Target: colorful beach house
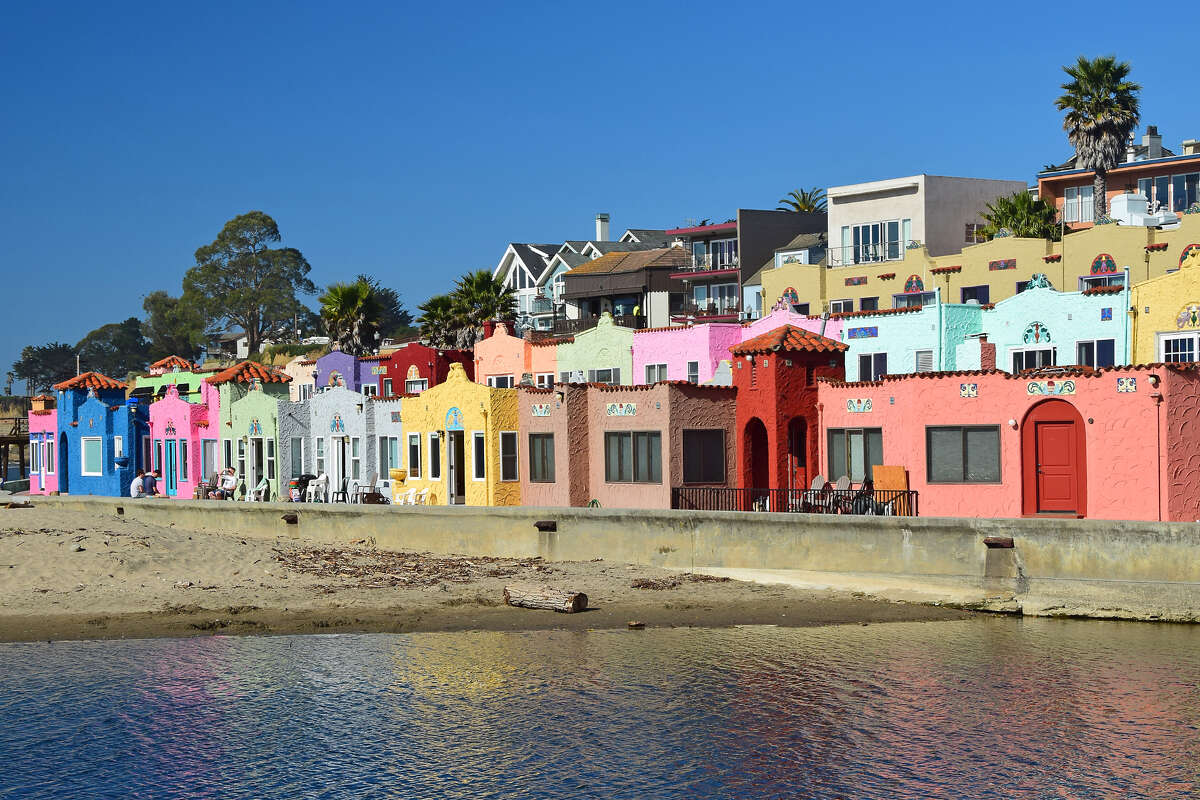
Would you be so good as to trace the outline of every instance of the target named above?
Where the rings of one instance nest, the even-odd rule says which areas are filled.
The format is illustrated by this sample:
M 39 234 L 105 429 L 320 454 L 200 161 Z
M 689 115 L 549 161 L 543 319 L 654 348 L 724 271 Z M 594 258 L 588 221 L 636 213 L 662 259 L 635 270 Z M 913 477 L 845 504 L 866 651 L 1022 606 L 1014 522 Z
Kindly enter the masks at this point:
M 238 420 L 234 419 L 233 404 L 256 392 L 276 400 L 288 401 L 290 377 L 280 369 L 251 361 L 243 361 L 206 378 L 206 382 L 218 389 L 218 400 L 215 412 L 210 410 L 210 426 L 214 417 L 218 419 L 218 437 L 221 443 L 221 468 L 234 467 L 240 478 L 245 479 L 247 438 L 251 435 L 249 424 L 254 418 L 250 406 L 241 407 Z M 260 440 L 256 445 L 265 450 L 266 445 L 261 418 L 253 437 Z M 263 397 L 258 397 L 255 403 L 263 405 Z M 268 418 L 277 419 L 277 410 Z M 266 464 L 265 454 L 261 463 Z M 268 430 L 275 431 L 274 424 Z
M 218 417 L 219 393 L 217 387 L 201 380 L 198 393 L 198 401 L 193 402 L 185 399 L 174 384 L 167 384 L 165 396 L 149 405 L 149 430 L 152 466 L 160 472 L 159 490 L 166 496 L 191 499 L 198 487 L 218 472 L 218 426 L 214 424 Z
M 281 369 L 293 379 L 289 384 L 289 398 L 294 402 L 305 400 L 314 394 L 316 360 L 308 356 L 295 356 Z
M 1200 240 L 1181 254 L 1177 271 L 1136 284 L 1132 287 L 1129 308 L 1134 363 L 1154 363 L 1158 362 L 1181 363 L 1200 361 Z
M 290 403 L 286 398 L 266 391 L 263 382 L 250 384 L 244 396 L 233 401 L 230 407 L 230 427 L 227 434 L 230 438 L 235 456 L 234 467 L 240 480 L 239 496 L 254 492 L 265 479 L 267 490 L 261 499 L 274 501 L 281 499 L 279 475 L 279 422 L 280 406 Z
M 328 476 L 330 499 L 348 499 L 358 484 L 366 480 L 375 460 L 374 443 L 367 434 L 367 409 L 370 399 L 345 387 L 335 386 L 318 393 L 309 401 L 312 462 L 312 474 Z
M 406 489 L 426 490 L 426 505 L 520 505 L 519 440 L 516 389 L 495 388 L 472 382 L 464 364 L 453 363 L 444 381 L 423 391 L 419 395 L 403 397 L 400 404 L 404 422 Z
M 497 323 L 490 335 L 476 343 L 474 350 L 474 378 L 478 383 L 499 388 L 514 388 L 526 380 L 529 386 L 550 387 L 555 382 L 557 364 L 555 339 L 545 339 L 534 342 L 524 338 L 511 335 L 506 323 Z
M 30 443 L 30 494 L 45 495 L 58 491 L 57 457 L 58 431 L 57 412 L 54 406 L 54 398 L 46 395 L 38 395 L 32 399 L 28 418 Z
M 557 348 L 557 368 L 560 381 L 576 383 L 634 384 L 632 349 L 633 345 L 634 329 L 615 325 L 612 313 L 604 312 L 600 316 L 595 326 L 575 334 L 573 339 L 561 342 Z
M 850 312 L 833 316 L 842 324 L 842 340 L 848 347 L 846 355 L 846 380 L 874 380 L 885 374 L 905 374 L 918 372 L 947 371 L 958 369 L 959 348 L 969 336 L 979 337 L 983 307 L 977 304 L 959 304 L 941 303 L 936 292 L 934 301 L 929 305 L 873 311 Z
M 374 395 L 378 392 L 379 387 L 377 373 L 375 369 L 386 357 L 374 356 L 356 357 L 336 349 L 316 359 L 313 372 L 315 392 L 335 387 L 344 387 L 353 392 Z
M 470 378 L 474 377 L 474 356 L 471 351 L 430 347 L 419 342 L 408 342 L 401 345 L 384 360 L 379 362 L 380 371 L 378 375 L 379 395 L 385 397 L 419 393 L 446 380 L 453 364 L 461 364 Z
M 95 372 L 87 372 L 55 385 L 57 394 L 58 458 L 58 490 L 64 494 L 120 497 L 129 495 L 129 487 L 135 474 L 149 459 L 149 441 L 146 409 L 135 399 L 126 399 L 127 384 Z
M 392 497 L 395 491 L 405 484 L 402 482 L 394 482 L 391 476 L 391 469 L 403 469 L 404 435 L 402 417 L 402 398 L 394 397 L 389 398 L 379 397 L 371 400 L 367 406 L 367 435 L 369 440 L 373 441 L 377 461 L 378 491 L 388 497 Z
M 202 402 L 201 389 L 205 377 L 212 374 L 213 370 L 202 370 L 188 360 L 176 355 L 172 355 L 151 364 L 146 375 L 140 375 L 134 378 L 128 395 L 139 400 L 142 405 L 148 405 L 165 395 L 168 386 L 174 386 L 180 397 L 191 402 Z

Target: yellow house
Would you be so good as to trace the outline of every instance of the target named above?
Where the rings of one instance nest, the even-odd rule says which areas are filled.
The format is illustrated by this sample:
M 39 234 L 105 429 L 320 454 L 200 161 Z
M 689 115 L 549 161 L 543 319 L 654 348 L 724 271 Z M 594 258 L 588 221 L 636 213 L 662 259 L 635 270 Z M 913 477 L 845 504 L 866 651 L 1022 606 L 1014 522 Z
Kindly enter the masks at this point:
M 1132 363 L 1185 362 L 1200 361 L 1200 245 L 1181 261 L 1177 271 L 1134 284 L 1131 291 L 1131 314 L 1133 348 Z
M 428 490 L 427 505 L 463 504 L 499 506 L 520 504 L 519 447 L 516 389 L 488 387 L 471 381 L 461 364 L 451 364 L 446 380 L 414 396 L 401 399 L 401 414 L 404 421 L 407 479 L 397 493 L 411 489 Z
M 770 308 L 781 299 L 795 305 L 808 305 L 807 313 L 840 312 L 908 307 L 932 302 L 934 290 L 941 289 L 944 303 L 993 303 L 1019 293 L 1034 274 L 1043 273 L 1059 291 L 1079 291 L 1097 286 L 1123 283 L 1126 269 L 1133 284 L 1174 271 L 1191 249 L 1200 249 L 1200 214 L 1182 214 L 1180 225 L 1172 230 L 1113 224 L 1100 225 L 1067 235 L 1062 241 L 1005 237 L 964 247 L 960 253 L 932 258 L 924 247 L 879 246 L 859 254 L 860 263 L 831 267 L 824 265 L 787 264 L 761 271 L 763 308 Z

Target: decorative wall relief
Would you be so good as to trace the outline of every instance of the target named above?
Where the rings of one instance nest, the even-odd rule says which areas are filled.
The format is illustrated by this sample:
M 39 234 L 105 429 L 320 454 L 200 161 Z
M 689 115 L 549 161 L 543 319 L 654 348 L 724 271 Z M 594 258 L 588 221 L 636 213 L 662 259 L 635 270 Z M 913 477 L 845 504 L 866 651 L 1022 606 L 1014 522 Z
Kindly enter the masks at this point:
M 781 299 L 790 304 L 795 304 L 799 302 L 798 292 L 792 287 L 788 287 L 781 296 Z
M 1105 253 L 1101 253 L 1093 260 L 1090 270 L 1090 274 L 1095 275 L 1104 274 L 1108 274 L 1117 272 L 1117 265 L 1114 258 L 1109 254 Z
M 415 364 L 410 366 L 406 374 L 406 380 L 419 380 L 421 377 L 419 370 Z
M 381 375 L 387 373 L 387 367 L 384 365 L 374 365 L 371 369 L 371 375 Z
M 857 327 L 848 329 L 847 336 L 848 339 L 853 339 L 874 338 L 878 337 L 878 326 L 871 326 L 869 327 Z
M 1005 259 L 999 260 L 990 261 L 988 267 L 990 271 L 996 271 L 1016 269 L 1016 259 Z
M 963 398 L 974 398 L 978 397 L 978 383 L 962 383 L 960 386 L 960 396 Z
M 551 412 L 551 408 L 550 404 L 531 404 L 531 415 L 535 417 L 549 417 Z
M 1031 396 L 1045 395 L 1045 396 L 1068 395 L 1074 395 L 1076 392 L 1076 383 L 1072 380 L 1064 380 L 1060 381 L 1050 380 L 1044 381 L 1032 381 L 1027 384 L 1027 394 Z
M 330 431 L 334 433 L 345 433 L 345 424 L 341 414 L 335 413 L 332 417 L 330 423 Z
M 256 418 L 252 418 L 248 426 L 248 435 L 252 437 L 258 437 L 264 435 L 260 421 Z
M 868 413 L 872 411 L 872 400 L 869 398 L 851 398 L 846 401 L 847 411 L 851 413 Z
M 328 385 L 331 387 L 345 387 L 346 385 L 344 377 L 337 371 L 335 370 L 330 372 L 328 380 Z
M 1137 392 L 1137 378 L 1134 376 L 1117 377 L 1117 389 L 1118 393 L 1133 393 Z
M 1026 289 L 1039 288 L 1051 289 L 1053 288 L 1046 274 L 1042 273 L 1034 273 L 1026 285 Z
M 444 429 L 447 431 L 455 430 L 456 431 L 463 430 L 464 418 L 462 412 L 458 407 L 452 407 L 446 411 Z
M 1178 329 L 1192 329 L 1200 327 L 1200 304 L 1196 303 L 1189 303 L 1183 307 L 1177 316 L 1176 323 Z
M 1101 321 L 1111 321 L 1113 318 L 1112 311 L 1111 307 L 1101 308 L 1100 317 Z
M 401 423 L 401 412 L 393 411 L 390 414 L 390 421 L 393 423 Z
M 615 402 L 606 404 L 606 416 L 632 416 L 636 415 L 636 404 L 629 402 L 624 403 Z
M 1193 243 L 1184 247 L 1180 255 L 1178 266 L 1182 267 L 1184 262 L 1193 252 L 1200 251 L 1200 243 Z
M 1047 327 L 1041 322 L 1032 322 L 1026 328 L 1023 335 L 1023 340 L 1025 344 L 1049 344 L 1051 341 L 1051 334 Z
M 904 287 L 904 293 L 914 293 L 924 291 L 924 286 L 922 278 L 916 274 L 911 274 L 906 280 Z
M 867 284 L 868 280 L 867 276 L 856 276 L 852 277 L 847 277 L 844 282 L 846 286 L 854 286 Z

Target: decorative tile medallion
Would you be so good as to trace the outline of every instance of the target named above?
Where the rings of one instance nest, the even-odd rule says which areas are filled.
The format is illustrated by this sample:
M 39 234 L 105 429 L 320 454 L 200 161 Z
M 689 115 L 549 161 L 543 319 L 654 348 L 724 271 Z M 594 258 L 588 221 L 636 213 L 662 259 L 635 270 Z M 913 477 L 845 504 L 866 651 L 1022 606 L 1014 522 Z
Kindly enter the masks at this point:
M 535 417 L 549 417 L 551 412 L 551 408 L 550 404 L 531 404 L 531 415 Z
M 904 293 L 914 293 L 924 291 L 923 279 L 918 274 L 911 274 L 906 280 L 904 287 Z
M 1183 307 L 1177 316 L 1176 323 L 1178 329 L 1192 329 L 1200 327 L 1200 304 L 1194 303 L 1189 303 Z
M 262 436 L 263 434 L 261 423 L 257 418 L 252 418 L 248 427 L 248 436 Z
M 345 433 L 345 424 L 341 414 L 335 413 L 332 417 L 330 423 L 330 431 L 334 433 Z
M 1025 330 L 1023 336 L 1023 340 L 1025 344 L 1047 344 L 1051 342 L 1051 335 L 1048 329 L 1043 323 L 1035 321 L 1029 324 Z
M 451 407 L 447 412 L 445 416 L 445 423 L 444 428 L 448 431 L 454 430 L 456 431 L 463 430 L 464 419 L 461 410 L 457 407 Z
M 1072 380 L 1063 380 L 1061 381 L 1049 380 L 1043 381 L 1032 381 L 1027 384 L 1027 394 L 1032 396 L 1043 395 L 1051 396 L 1056 395 L 1074 395 L 1076 392 L 1076 383 Z
M 1118 393 L 1133 393 L 1137 392 L 1137 378 L 1134 376 L 1117 377 L 1117 389 Z
M 878 326 L 872 326 L 870 327 L 857 327 L 848 329 L 847 335 L 847 339 L 878 338 Z
M 168 420 L 165 430 L 165 436 L 171 438 L 169 437 L 174 437 L 178 434 L 175 426 L 172 420 Z
M 964 398 L 974 398 L 978 397 L 978 383 L 962 383 L 960 386 L 960 396 Z
M 1101 253 L 1093 260 L 1090 270 L 1090 274 L 1094 275 L 1116 273 L 1117 267 L 1114 257 L 1106 253 Z
M 1101 309 L 1100 317 L 1101 321 L 1110 321 L 1113 319 L 1111 307 L 1107 307 Z
M 387 367 L 384 365 L 374 365 L 371 369 L 371 375 L 381 375 L 387 373 Z
M 418 367 L 415 364 L 410 366 L 406 374 L 406 380 L 419 380 L 421 377 Z
M 798 292 L 792 287 L 788 287 L 781 295 L 781 299 L 791 304 L 795 304 L 799 302 Z
M 867 284 L 868 280 L 867 276 L 855 276 L 845 278 L 845 286 L 852 286 L 863 285 Z
M 851 398 L 846 401 L 847 411 L 851 413 L 867 413 L 872 411 L 872 400 L 869 398 Z
M 631 402 L 621 403 L 614 402 L 606 404 L 606 412 L 607 416 L 634 416 L 636 413 L 636 404 Z
M 1181 252 L 1178 265 L 1182 267 L 1185 260 L 1195 251 L 1200 251 L 1200 243 L 1193 243 L 1184 247 Z
M 333 387 L 345 387 L 346 385 L 344 377 L 337 371 L 335 370 L 330 373 L 328 380 L 328 386 Z
M 401 412 L 393 411 L 390 414 L 390 421 L 393 423 L 401 423 Z
M 989 261 L 989 271 L 995 271 L 1008 270 L 1016 268 L 1016 259 L 1005 259 L 1001 260 Z

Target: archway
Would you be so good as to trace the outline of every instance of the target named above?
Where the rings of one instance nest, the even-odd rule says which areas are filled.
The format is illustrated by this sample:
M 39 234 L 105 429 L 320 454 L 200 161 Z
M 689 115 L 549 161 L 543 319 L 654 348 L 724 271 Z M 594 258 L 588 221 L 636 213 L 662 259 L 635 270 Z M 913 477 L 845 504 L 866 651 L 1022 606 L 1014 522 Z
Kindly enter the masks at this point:
M 743 488 L 753 490 L 769 489 L 769 445 L 766 427 L 762 421 L 756 417 L 747 422 L 743 431 L 741 449 L 743 461 L 742 470 Z M 746 510 L 751 510 L 760 506 L 767 496 L 765 492 L 750 491 L 745 493 Z
M 58 491 L 62 494 L 69 494 L 69 483 L 70 465 L 68 447 L 68 439 L 65 432 L 60 435 L 59 446 L 58 461 L 56 468 L 58 471 Z
M 795 417 L 788 423 L 788 469 L 787 480 L 789 489 L 800 490 L 808 488 L 808 431 L 807 420 L 802 417 Z
M 1036 405 L 1025 415 L 1021 431 L 1022 474 L 1023 478 L 1022 511 L 1024 515 L 1056 515 L 1085 517 L 1087 508 L 1086 435 L 1083 420 L 1074 406 L 1064 400 L 1050 399 Z

